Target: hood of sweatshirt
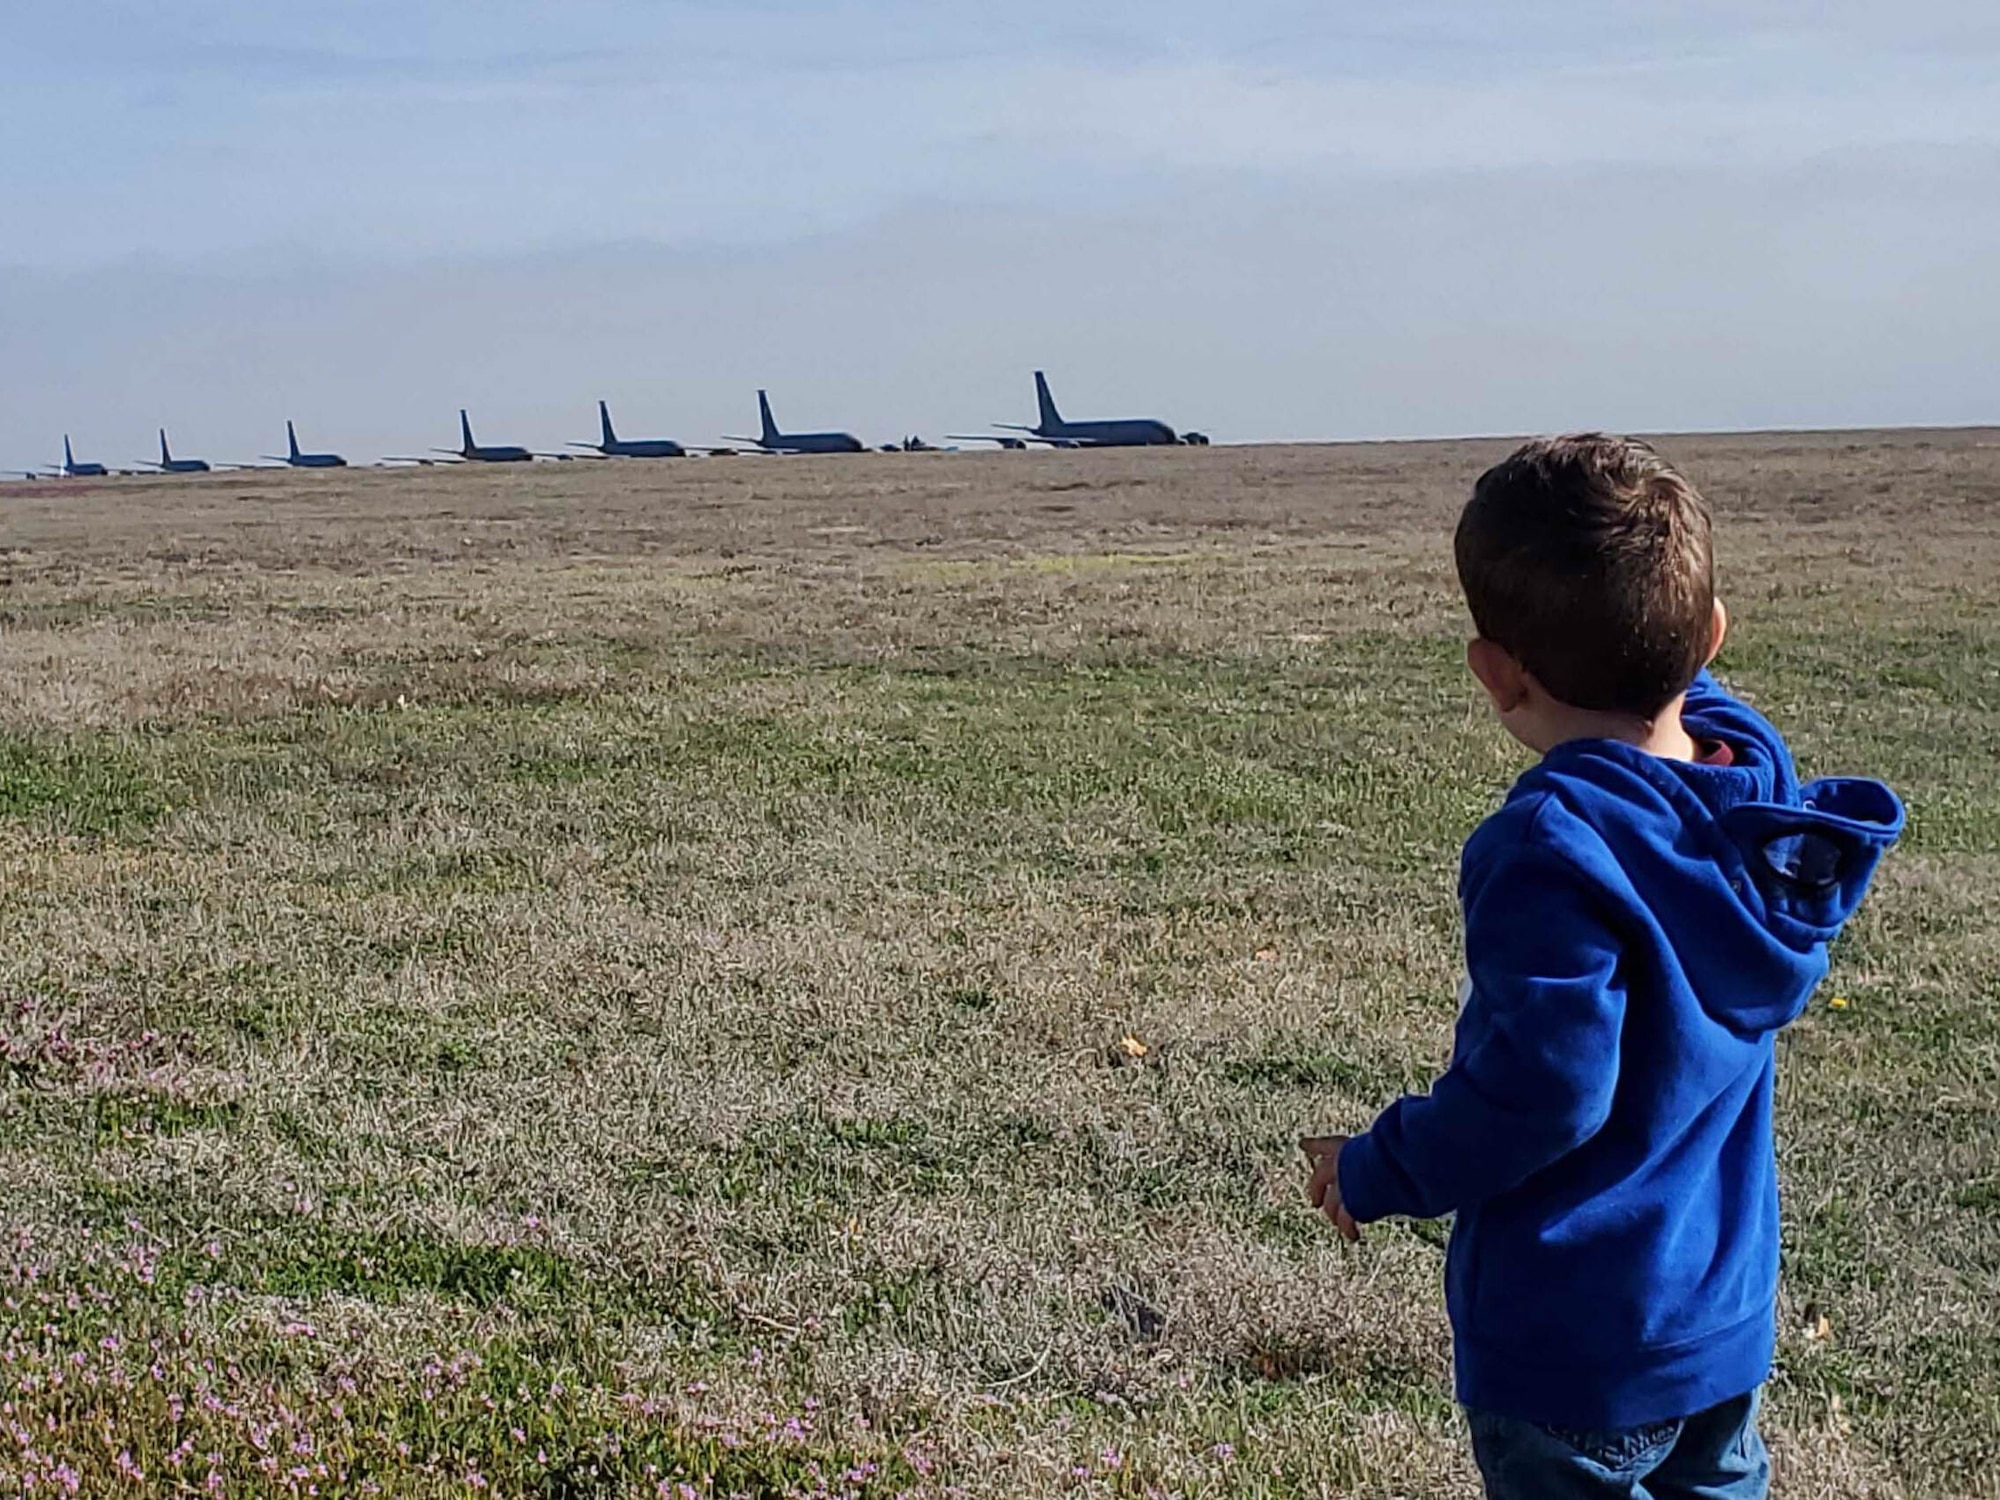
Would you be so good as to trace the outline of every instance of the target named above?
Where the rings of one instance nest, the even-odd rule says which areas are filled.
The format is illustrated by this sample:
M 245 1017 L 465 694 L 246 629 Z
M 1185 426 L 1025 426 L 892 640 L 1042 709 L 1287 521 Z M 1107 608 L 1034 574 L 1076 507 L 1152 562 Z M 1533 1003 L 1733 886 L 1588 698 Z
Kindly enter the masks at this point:
M 1550 794 L 1598 835 L 1641 899 L 1663 896 L 1651 909 L 1669 932 L 1699 1003 L 1714 1020 L 1746 1038 L 1777 1030 L 1798 1017 L 1826 970 L 1826 945 L 1858 906 L 1881 858 L 1903 832 L 1905 809 L 1886 784 L 1863 778 L 1829 778 L 1800 785 L 1785 742 L 1761 715 L 1725 694 L 1705 672 L 1689 692 L 1682 720 L 1695 739 L 1728 746 L 1728 764 L 1668 761 L 1614 740 L 1581 740 L 1560 745 L 1520 781 L 1514 796 Z

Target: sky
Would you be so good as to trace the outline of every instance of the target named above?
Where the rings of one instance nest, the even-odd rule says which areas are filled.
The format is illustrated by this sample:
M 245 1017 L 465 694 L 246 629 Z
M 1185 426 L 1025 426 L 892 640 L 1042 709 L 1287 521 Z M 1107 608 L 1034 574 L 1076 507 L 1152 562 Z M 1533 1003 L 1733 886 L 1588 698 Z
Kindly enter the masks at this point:
M 48 463 L 72 430 L 82 455 L 129 463 L 166 423 L 183 449 L 223 460 L 271 450 L 291 415 L 309 442 L 362 457 L 454 442 L 456 408 L 471 405 L 485 439 L 549 446 L 590 435 L 601 396 L 631 432 L 700 442 L 745 429 L 765 385 L 787 426 L 847 426 L 873 441 L 1033 418 L 1031 370 L 1046 367 L 1070 416 L 1153 415 L 1230 440 L 1448 435 L 1601 426 L 1652 430 L 2000 421 L 2000 9 L 1985 3 L 1721 0 L 1408 0 L 1400 5 L 1190 0 L 836 0 L 649 0 L 336 0 L 308 9 L 230 0 L 9 0 L 0 24 L 0 465 Z

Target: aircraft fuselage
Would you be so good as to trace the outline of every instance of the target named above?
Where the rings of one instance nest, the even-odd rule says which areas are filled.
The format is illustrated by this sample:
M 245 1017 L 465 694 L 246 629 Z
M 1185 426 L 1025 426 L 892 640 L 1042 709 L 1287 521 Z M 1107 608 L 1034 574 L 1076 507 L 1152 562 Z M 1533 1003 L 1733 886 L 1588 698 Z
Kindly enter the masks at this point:
M 807 454 L 858 453 L 867 451 L 865 445 L 854 435 L 842 432 L 781 434 L 774 438 L 758 440 L 758 445 L 769 452 L 783 454 Z
M 608 443 L 594 445 L 598 451 L 607 457 L 616 457 L 650 459 L 683 457 L 687 453 L 682 444 L 672 440 L 618 440 Z
M 1066 422 L 1059 424 L 1044 424 L 1033 430 L 1035 435 L 1051 442 L 1071 443 L 1080 446 L 1131 446 L 1176 445 L 1181 441 L 1173 429 L 1163 422 L 1150 419 Z

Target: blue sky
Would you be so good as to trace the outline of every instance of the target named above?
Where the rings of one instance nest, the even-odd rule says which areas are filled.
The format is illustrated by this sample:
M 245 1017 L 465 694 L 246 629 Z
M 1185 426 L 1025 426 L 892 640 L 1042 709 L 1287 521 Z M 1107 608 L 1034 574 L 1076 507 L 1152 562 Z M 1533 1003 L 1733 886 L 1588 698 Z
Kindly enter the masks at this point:
M 1644 427 L 1969 420 L 2000 415 L 1990 357 L 2000 298 L 1986 286 L 2000 239 L 2000 11 L 1975 4 L 1540 3 L 1047 3 L 517 3 L 15 3 L 0 18 L 0 203 L 0 464 L 45 457 L 58 424 L 90 429 L 119 461 L 163 420 L 239 446 L 304 401 L 351 446 L 408 446 L 474 400 L 537 443 L 560 440 L 595 395 L 615 393 L 690 439 L 740 428 L 745 384 L 762 383 L 874 438 L 1019 415 L 1027 367 L 1060 364 L 1074 405 L 1147 411 L 1240 437 L 1385 435 L 1605 423 Z

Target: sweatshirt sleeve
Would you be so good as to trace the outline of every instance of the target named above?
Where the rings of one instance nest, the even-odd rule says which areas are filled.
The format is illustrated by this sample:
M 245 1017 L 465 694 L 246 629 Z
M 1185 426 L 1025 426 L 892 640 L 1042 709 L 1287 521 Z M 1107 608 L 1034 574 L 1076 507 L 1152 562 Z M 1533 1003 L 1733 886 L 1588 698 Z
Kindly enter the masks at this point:
M 1555 851 L 1525 841 L 1491 862 L 1466 888 L 1465 915 L 1470 996 L 1460 1025 L 1460 1053 L 1427 1095 L 1405 1096 L 1387 1108 L 1368 1131 L 1347 1143 L 1338 1165 L 1342 1202 L 1363 1223 L 1393 1215 L 1433 1218 L 1506 1191 L 1587 1141 L 1607 1121 L 1615 1091 L 1625 999 L 1619 963 L 1621 945 L 1599 916 L 1599 905 L 1586 878 Z

